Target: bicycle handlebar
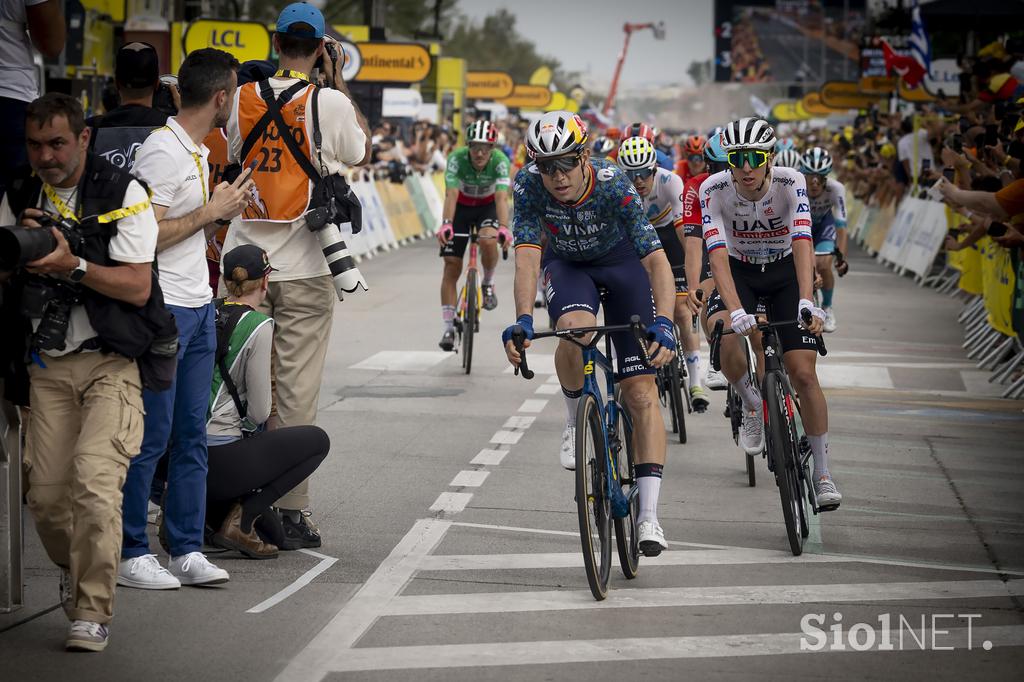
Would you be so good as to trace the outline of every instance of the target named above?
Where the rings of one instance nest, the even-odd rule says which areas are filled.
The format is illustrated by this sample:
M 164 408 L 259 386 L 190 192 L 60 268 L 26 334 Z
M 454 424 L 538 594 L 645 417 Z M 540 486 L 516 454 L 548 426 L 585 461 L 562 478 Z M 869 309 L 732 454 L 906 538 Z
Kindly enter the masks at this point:
M 694 314 L 691 321 L 692 330 L 695 334 L 698 330 L 699 314 Z M 702 301 L 704 293 L 702 289 L 698 289 L 695 293 L 695 296 L 698 302 Z
M 724 320 L 717 320 L 709 344 L 709 350 L 711 365 L 717 371 L 721 370 L 720 356 L 721 338 L 725 335 L 738 333 L 732 329 L 724 329 Z M 793 321 L 774 322 L 759 321 L 756 326 L 758 330 L 763 332 L 772 329 L 800 323 L 800 321 L 792 320 Z M 816 351 L 823 357 L 827 355 L 827 350 L 821 335 L 815 335 Z M 800 313 L 804 324 L 809 324 L 812 316 L 809 309 L 804 308 Z
M 651 360 L 648 352 L 646 334 L 638 315 L 633 315 L 628 325 L 611 325 L 565 329 L 539 333 L 535 335 L 533 340 L 554 337 L 566 339 L 575 343 L 584 349 L 594 347 L 602 334 L 629 331 L 633 334 L 639 345 L 643 356 L 643 361 L 647 366 L 651 366 Z M 524 345 L 526 340 L 525 332 L 520 325 L 514 325 L 512 332 L 511 339 L 515 348 L 520 355 L 520 364 L 515 369 L 515 374 L 521 374 L 526 381 L 534 378 L 535 373 L 528 367 Z M 586 345 L 575 339 L 594 333 L 593 337 Z
M 836 261 L 836 268 L 837 274 L 842 277 L 849 272 L 849 265 L 841 251 L 837 248 L 835 248 L 832 254 Z

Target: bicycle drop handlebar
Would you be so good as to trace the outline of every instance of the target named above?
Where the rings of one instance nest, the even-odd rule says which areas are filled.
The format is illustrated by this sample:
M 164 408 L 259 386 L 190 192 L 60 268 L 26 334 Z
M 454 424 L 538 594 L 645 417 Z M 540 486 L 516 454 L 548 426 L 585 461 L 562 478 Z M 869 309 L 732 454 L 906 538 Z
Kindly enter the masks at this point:
M 694 314 L 691 321 L 692 329 L 694 333 L 698 333 L 699 314 Z M 704 292 L 702 289 L 698 289 L 695 293 L 695 296 L 698 302 L 702 301 Z
M 628 325 L 612 325 L 576 328 L 537 333 L 532 340 L 554 337 L 569 340 L 584 349 L 593 348 L 604 334 L 628 331 L 632 332 L 641 350 L 644 363 L 648 366 L 652 365 L 648 350 L 646 334 L 638 315 L 633 315 Z M 528 367 L 524 345 L 526 340 L 525 332 L 521 326 L 514 325 L 511 337 L 514 346 L 520 355 L 520 365 L 514 369 L 516 374 L 521 374 L 525 380 L 532 380 L 536 374 Z M 578 339 L 590 334 L 594 335 L 588 343 L 582 343 Z
M 731 329 L 724 329 L 724 320 L 718 320 L 711 335 L 709 353 L 712 366 L 716 371 L 720 371 L 721 367 L 720 356 L 721 338 L 725 335 L 738 333 Z M 774 322 L 758 321 L 757 330 L 764 332 L 769 330 L 794 324 L 800 324 L 800 321 L 792 320 L 793 321 Z M 821 335 L 814 335 L 818 354 L 824 357 L 828 354 Z M 805 308 L 800 312 L 804 324 L 809 324 L 812 316 L 809 309 Z

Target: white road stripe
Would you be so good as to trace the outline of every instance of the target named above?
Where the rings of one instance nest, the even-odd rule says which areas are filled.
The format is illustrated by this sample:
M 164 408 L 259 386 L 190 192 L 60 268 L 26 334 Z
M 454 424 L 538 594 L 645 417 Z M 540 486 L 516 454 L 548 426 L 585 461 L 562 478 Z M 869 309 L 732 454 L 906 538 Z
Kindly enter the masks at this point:
M 820 383 L 823 388 L 846 388 L 850 387 L 890 389 L 895 388 L 887 368 L 848 364 L 831 364 L 823 361 L 817 365 L 817 372 Z
M 560 385 L 559 379 L 557 375 L 553 374 L 553 375 L 548 377 L 548 378 L 545 383 L 552 384 L 558 384 Z
M 501 444 L 514 445 L 521 439 L 524 434 L 523 432 L 501 430 L 495 433 L 490 440 L 490 443 L 495 444 Z
M 440 519 L 420 519 L 409 531 L 364 584 L 338 613 L 302 650 L 295 655 L 277 678 L 278 682 L 306 682 L 320 679 L 343 662 L 351 654 L 350 649 L 381 615 L 380 609 L 398 594 L 411 579 L 423 558 L 435 548 L 450 527 L 450 522 Z
M 435 501 L 429 508 L 429 511 L 436 512 L 443 512 L 453 514 L 462 512 L 473 496 L 471 493 L 442 492 Z
M 504 423 L 502 428 L 507 429 L 527 429 L 532 425 L 536 418 L 533 416 L 521 416 L 517 415 L 511 417 Z
M 349 369 L 387 371 L 424 371 L 453 355 L 444 351 L 381 351 L 350 367 Z
M 331 557 L 306 549 L 298 550 L 321 560 L 317 565 L 310 569 L 288 586 L 266 600 L 247 610 L 246 613 L 261 613 L 271 608 L 289 597 L 308 584 L 319 575 L 331 567 L 339 559 Z
M 508 454 L 508 450 L 483 449 L 469 462 L 475 465 L 496 466 L 500 465 L 505 456 Z
M 530 351 L 527 356 L 528 365 L 530 369 L 539 375 L 550 374 L 554 374 L 555 370 L 554 365 L 554 354 L 535 353 Z M 510 364 L 504 371 L 505 374 L 513 374 L 515 370 Z
M 360 648 L 345 652 L 334 672 L 491 666 L 551 665 L 575 662 L 621 661 L 779 655 L 809 653 L 818 654 L 835 653 L 827 647 L 820 651 L 800 650 L 800 642 L 806 635 L 800 632 L 783 633 L 718 635 L 651 638 L 621 638 L 594 640 L 543 641 Z M 969 640 L 973 650 L 981 650 L 986 640 L 994 647 L 1015 647 L 1024 645 L 1024 625 L 1006 625 L 966 628 L 949 628 L 935 640 L 938 646 L 950 646 L 966 652 Z M 915 651 L 919 649 L 908 630 L 905 634 L 904 647 Z M 898 651 L 899 634 L 892 633 L 893 651 Z M 886 649 L 879 649 L 880 637 L 871 651 L 888 654 Z M 931 646 L 930 630 L 925 635 L 925 645 Z
M 674 588 L 613 589 L 606 601 L 595 602 L 589 590 L 486 593 L 459 594 L 456 599 L 450 594 L 405 596 L 393 599 L 384 610 L 384 614 L 393 616 L 527 612 L 624 608 L 703 606 L 714 605 L 751 605 L 890 601 L 901 600 L 998 598 L 1024 595 L 1024 581 L 979 580 L 975 581 L 944 581 L 901 583 L 875 583 L 791 585 L 723 586 Z
M 489 475 L 490 471 L 482 471 L 462 470 L 453 479 L 448 486 L 453 487 L 480 487 Z
M 557 394 L 561 392 L 560 386 L 556 383 L 554 384 L 550 383 L 540 384 L 534 393 L 541 395 L 552 395 Z
M 523 404 L 519 407 L 518 412 L 533 413 L 541 413 L 549 401 L 548 400 L 534 399 L 528 399 L 523 401 Z

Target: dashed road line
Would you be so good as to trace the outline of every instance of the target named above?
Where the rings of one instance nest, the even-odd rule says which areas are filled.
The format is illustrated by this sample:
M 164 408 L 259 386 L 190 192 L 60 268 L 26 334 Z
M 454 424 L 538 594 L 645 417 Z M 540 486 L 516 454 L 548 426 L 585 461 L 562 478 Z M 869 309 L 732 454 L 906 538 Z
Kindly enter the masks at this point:
M 480 487 L 489 475 L 490 471 L 470 470 L 463 470 L 458 473 L 449 484 L 449 487 Z
M 541 413 L 548 403 L 548 400 L 532 399 L 528 399 L 523 402 L 523 404 L 519 407 L 518 412 L 525 413 Z
M 472 464 L 486 466 L 496 466 L 500 465 L 506 455 L 508 454 L 509 450 L 489 449 L 483 449 L 469 462 Z
M 516 415 L 509 418 L 503 425 L 502 429 L 526 429 L 530 427 L 537 418 L 534 416 L 524 416 Z
M 473 496 L 471 493 L 451 492 L 441 492 L 435 502 L 429 507 L 429 511 L 436 512 L 442 512 L 446 514 L 456 514 L 463 511 Z
M 521 431 L 516 431 L 500 430 L 493 435 L 489 442 L 493 444 L 502 444 L 513 445 L 519 442 L 519 441 L 525 433 Z

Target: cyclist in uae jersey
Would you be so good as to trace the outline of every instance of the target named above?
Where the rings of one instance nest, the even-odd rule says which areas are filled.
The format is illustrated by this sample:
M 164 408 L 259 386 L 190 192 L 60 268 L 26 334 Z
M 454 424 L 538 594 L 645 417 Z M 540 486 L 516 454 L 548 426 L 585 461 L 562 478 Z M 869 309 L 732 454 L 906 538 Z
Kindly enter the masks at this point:
M 508 229 L 509 207 L 508 199 L 510 162 L 507 156 L 496 148 L 497 131 L 489 121 L 481 120 L 470 124 L 466 131 L 467 146 L 454 150 L 448 157 L 445 178 L 446 191 L 442 216 L 442 224 L 437 234 L 444 265 L 441 287 L 443 334 L 438 346 L 445 351 L 453 351 L 455 339 L 454 325 L 457 299 L 457 285 L 472 227 L 477 226 L 481 254 L 483 307 L 489 311 L 498 306 L 493 279 L 498 260 L 498 242 L 507 249 L 511 243 L 511 234 Z
M 627 324 L 631 316 L 639 315 L 647 329 L 652 367 L 645 365 L 637 340 L 629 332 L 612 334 L 622 398 L 633 414 L 636 458 L 635 472 L 639 490 L 638 539 L 641 551 L 652 557 L 668 547 L 657 519 L 657 504 L 666 448 L 666 438 L 653 373 L 670 360 L 675 348 L 672 319 L 674 292 L 671 269 L 654 228 L 647 219 L 639 196 L 620 168 L 604 160 L 592 160 L 583 120 L 570 112 L 558 111 L 543 115 L 527 129 L 527 141 L 536 162 L 519 171 L 514 185 L 516 253 L 515 299 L 519 325 L 532 339 L 534 284 L 543 263 L 549 312 L 559 330 L 596 325 L 598 306 L 603 305 L 606 325 Z M 555 351 L 555 368 L 566 400 L 567 416 L 560 452 L 562 467 L 575 469 L 575 421 L 584 383 L 582 357 L 578 347 L 561 340 Z M 507 358 L 515 366 L 522 358 L 510 339 L 515 324 L 503 333 Z M 541 234 L 548 239 L 541 253 Z M 603 300 L 598 287 L 607 291 Z
M 631 137 L 622 142 L 618 152 L 618 162 L 642 199 L 647 218 L 655 228 L 673 271 L 676 289 L 674 320 L 680 332 L 680 340 L 685 350 L 684 357 L 687 364 L 687 386 L 695 411 L 704 413 L 709 403 L 703 387 L 703 375 L 700 371 L 700 339 L 692 327 L 690 310 L 685 300 L 688 292 L 683 245 L 683 181 L 678 175 L 658 166 L 654 146 L 644 137 Z
M 787 374 L 801 401 L 803 422 L 813 454 L 816 503 L 821 510 L 837 509 L 842 498 L 828 471 L 828 409 L 816 375 L 816 344 L 813 336 L 823 329 L 824 313 L 813 304 L 813 254 L 810 213 L 804 176 L 794 169 L 770 166 L 776 137 L 769 123 L 754 117 L 731 122 L 720 135 L 730 168 L 707 178 L 700 187 L 703 230 L 716 287 L 725 310 L 729 312 L 729 327 L 746 336 L 757 330 L 753 313 L 763 300 L 770 318 L 779 321 L 798 318 L 805 309 L 813 315 L 806 331 L 795 323 L 778 329 Z M 762 402 L 756 387 L 747 379 L 745 353 L 737 335 L 727 335 L 722 340 L 722 371 L 741 397 L 745 410 L 740 441 L 748 455 L 760 454 L 764 444 Z
M 821 278 L 822 307 L 825 313 L 824 332 L 835 332 L 836 322 L 833 306 L 835 279 L 832 269 L 834 253 L 837 249 L 843 257 L 840 274 L 846 274 L 845 258 L 848 240 L 846 227 L 845 188 L 838 180 L 828 177 L 834 163 L 828 151 L 820 147 L 813 147 L 802 154 L 799 167 L 806 180 L 812 223 L 812 233 L 817 271 Z

